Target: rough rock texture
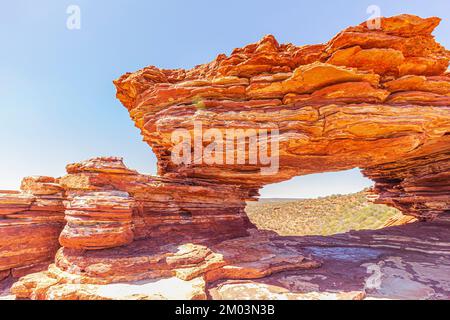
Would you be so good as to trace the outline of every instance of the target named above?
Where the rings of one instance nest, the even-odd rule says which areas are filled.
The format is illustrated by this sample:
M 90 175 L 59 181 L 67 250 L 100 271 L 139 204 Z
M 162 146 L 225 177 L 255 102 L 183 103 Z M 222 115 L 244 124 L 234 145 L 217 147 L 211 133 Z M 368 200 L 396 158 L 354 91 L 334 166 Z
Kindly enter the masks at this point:
M 59 238 L 62 247 L 56 255 L 55 263 L 50 266 L 47 271 L 27 276 L 14 284 L 12 291 L 19 298 L 48 299 L 89 299 L 132 298 L 123 295 L 111 297 L 106 289 L 125 282 L 124 292 L 142 289 L 141 298 L 206 298 L 205 283 L 223 279 L 260 278 L 278 271 L 297 269 L 314 268 L 321 264 L 296 251 L 280 249 L 272 244 L 264 233 L 258 233 L 245 214 L 245 201 L 251 198 L 246 188 L 211 183 L 199 180 L 171 180 L 143 175 L 127 168 L 120 158 L 97 158 L 67 166 L 68 175 L 57 179 L 65 195 L 65 218 L 67 223 Z M 137 282 L 168 278 L 169 283 L 178 283 L 187 290 L 182 291 L 154 292 L 159 286 L 147 284 L 143 290 Z
M 381 30 L 369 30 L 364 24 L 346 29 L 326 44 L 306 46 L 281 45 L 270 35 L 258 42 L 233 51 L 230 56 L 220 55 L 211 63 L 198 66 L 191 70 L 162 70 L 152 66 L 115 80 L 117 95 L 158 158 L 159 178 L 142 175 L 125 167 L 120 158 L 97 158 L 67 166 L 67 175 L 55 181 L 44 179 L 26 179 L 22 187 L 43 199 L 63 189 L 66 225 L 59 238 L 62 246 L 49 270 L 24 276 L 10 289 L 19 298 L 44 299 L 150 299 L 263 298 L 333 298 L 362 299 L 375 289 L 374 297 L 448 298 L 448 222 L 442 220 L 449 211 L 450 99 L 448 65 L 450 54 L 430 35 L 440 19 L 403 15 L 382 19 Z M 263 185 L 310 173 L 348 169 L 360 166 L 366 175 L 376 181 L 377 201 L 391 205 L 422 220 L 439 219 L 424 228 L 416 223 L 386 231 L 351 234 L 327 238 L 281 238 L 272 233 L 257 231 L 244 214 L 245 201 L 254 199 Z M 196 137 L 194 121 L 201 121 L 204 130 L 214 128 L 230 141 L 225 150 L 247 147 L 247 140 L 231 140 L 230 129 L 278 129 L 279 135 L 260 136 L 250 133 L 262 150 L 268 140 L 279 143 L 279 171 L 273 175 L 260 174 L 265 162 L 239 164 L 233 152 L 231 162 L 209 164 L 191 148 L 193 164 L 171 162 L 171 153 L 175 146 L 171 136 L 174 129 L 185 129 L 189 137 Z M 28 197 L 17 194 L 0 197 L 0 214 L 7 216 L 19 210 L 29 216 Z M 382 268 L 382 283 L 367 278 L 367 262 Z M 406 281 L 397 286 L 399 276 Z
M 173 241 L 200 239 L 205 238 L 213 240 L 247 235 L 247 229 L 252 227 L 244 211 L 246 200 L 251 198 L 247 189 L 242 189 L 237 186 L 217 185 L 199 180 L 183 180 L 167 179 L 142 175 L 126 167 L 120 158 L 98 158 L 67 166 L 68 174 L 60 179 L 61 186 L 65 189 L 69 200 L 65 210 L 67 224 L 60 238 L 61 244 L 67 248 L 92 250 L 119 246 L 128 244 L 135 240 L 151 238 L 155 242 L 167 243 Z
M 439 23 L 439 18 L 423 19 L 409 14 L 382 19 L 381 30 L 369 30 L 365 23 L 342 31 L 326 44 L 297 47 L 291 44 L 279 44 L 273 36 L 267 36 L 257 43 L 235 50 L 230 56 L 220 55 L 213 62 L 198 66 L 190 70 L 166 70 L 148 67 L 134 73 L 127 73 L 115 81 L 117 96 L 126 107 L 145 140 L 158 156 L 159 174 L 165 177 L 189 177 L 210 179 L 217 183 L 245 185 L 256 190 L 266 184 L 286 180 L 297 175 L 364 167 L 364 173 L 378 183 L 375 190 L 380 196 L 379 202 L 395 206 L 407 214 L 427 220 L 450 210 L 448 177 L 450 141 L 450 77 L 447 71 L 450 53 L 436 42 L 431 33 Z M 274 175 L 262 175 L 258 169 L 264 164 L 241 164 L 211 165 L 207 163 L 176 164 L 171 161 L 171 151 L 175 146 L 170 137 L 174 129 L 186 129 L 194 136 L 194 121 L 201 121 L 203 129 L 218 128 L 226 138 L 228 129 L 279 129 L 280 135 L 271 138 L 279 141 L 280 171 Z M 257 137 L 260 147 L 267 139 Z
M 370 177 L 376 182 L 374 190 L 380 197 L 374 201 L 377 203 L 381 203 L 390 205 L 400 209 L 403 213 L 417 217 L 422 220 L 431 219 L 440 214 L 450 212 L 450 152 L 443 152 L 443 153 L 427 155 L 420 158 L 409 159 L 365 169 L 364 174 Z
M 87 268 L 85 273 L 64 271 L 53 264 L 48 271 L 29 275 L 14 284 L 12 291 L 19 297 L 38 299 L 197 299 L 328 299 L 441 299 L 450 300 L 450 281 L 449 220 L 442 217 L 432 222 L 424 223 L 419 222 L 373 231 L 356 231 L 330 237 L 315 236 L 295 237 L 281 237 L 271 233 L 251 232 L 249 236 L 228 241 L 209 249 L 200 245 L 184 245 L 172 251 L 166 257 L 165 263 L 171 264 L 179 274 L 153 277 L 145 266 L 156 265 L 155 261 L 149 261 L 149 242 L 137 241 L 133 246 L 138 254 L 133 257 L 125 247 L 103 251 L 91 251 L 84 257 L 78 257 L 71 263 L 77 268 Z M 112 277 L 122 273 L 125 267 L 132 267 L 138 277 L 113 281 Z M 283 259 L 291 262 L 290 267 L 275 273 L 274 267 L 279 267 Z M 320 261 L 320 265 L 308 259 L 302 261 L 299 257 L 305 254 L 310 255 L 311 260 Z M 248 255 L 257 249 L 255 256 Z M 268 264 L 272 264 L 272 270 L 268 270 Z M 123 260 L 114 262 L 120 256 Z
M 54 178 L 48 177 L 28 177 L 23 179 L 21 191 L 0 191 L 0 280 L 10 276 L 19 277 L 27 273 L 46 268 L 59 247 L 58 237 L 64 225 L 63 191 Z
M 442 216 L 432 222 L 425 223 L 417 222 L 401 226 L 391 227 L 379 230 L 354 231 L 334 236 L 273 237 L 271 241 L 277 245 L 311 254 L 313 258 L 322 261 L 322 268 L 297 271 L 282 272 L 257 280 L 228 280 L 215 282 L 208 287 L 210 297 L 214 299 L 325 299 L 329 300 L 342 299 L 437 299 L 448 300 L 450 296 L 450 240 L 448 230 L 450 223 L 448 216 Z
M 221 279 L 250 279 L 261 278 L 278 271 L 317 268 L 320 264 L 301 255 L 299 251 L 281 249 L 271 243 L 268 237 L 261 234 L 246 237 L 241 237 L 234 240 L 227 240 L 216 245 L 210 244 L 206 245 L 189 243 L 185 244 L 172 244 L 156 249 L 151 240 L 140 240 L 127 247 L 103 251 L 90 251 L 83 254 L 63 248 L 58 254 L 55 265 L 51 265 L 48 271 L 26 276 L 14 285 L 12 291 L 20 298 L 47 299 L 110 299 L 108 289 L 118 285 L 127 286 L 143 286 L 163 280 L 191 288 L 191 298 L 206 299 L 206 284 Z M 160 299 L 175 298 L 184 299 L 185 291 L 176 286 L 168 289 L 170 293 L 158 297 L 155 291 L 148 293 L 142 287 L 140 293 L 143 298 Z M 117 293 L 121 299 L 127 298 L 127 290 Z

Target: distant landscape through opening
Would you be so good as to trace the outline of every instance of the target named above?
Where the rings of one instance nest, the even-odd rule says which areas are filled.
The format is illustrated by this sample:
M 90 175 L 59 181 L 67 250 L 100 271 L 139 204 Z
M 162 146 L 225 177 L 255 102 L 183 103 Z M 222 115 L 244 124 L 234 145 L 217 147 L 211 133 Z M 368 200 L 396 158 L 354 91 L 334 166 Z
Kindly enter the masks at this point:
M 260 191 L 261 195 L 261 199 L 307 199 L 316 198 L 339 194 L 349 194 L 358 192 L 373 186 L 373 181 L 363 176 L 359 169 L 355 169 L 336 172 L 328 172 L 295 177 L 291 180 L 266 186 Z
M 261 199 L 257 202 L 248 202 L 246 211 L 251 221 L 260 229 L 274 231 L 283 236 L 295 236 L 318 235 L 326 236 L 348 232 L 352 230 L 373 230 L 414 221 L 412 217 L 405 216 L 397 209 L 381 204 L 375 204 L 368 200 L 367 189 L 373 186 L 373 181 L 363 176 L 358 168 L 350 170 L 337 172 L 314 174 L 297 177 L 287 181 L 267 186 L 261 192 Z

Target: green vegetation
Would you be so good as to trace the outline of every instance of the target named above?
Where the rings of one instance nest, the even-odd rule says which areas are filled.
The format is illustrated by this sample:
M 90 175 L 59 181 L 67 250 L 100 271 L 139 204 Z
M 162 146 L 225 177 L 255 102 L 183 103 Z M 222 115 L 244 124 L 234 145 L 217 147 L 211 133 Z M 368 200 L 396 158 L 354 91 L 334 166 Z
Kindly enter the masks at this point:
M 347 232 L 351 230 L 374 229 L 382 228 L 390 219 L 401 216 L 401 212 L 396 209 L 383 205 L 373 204 L 367 200 L 365 191 L 348 195 L 335 195 L 317 199 L 287 200 L 289 201 L 276 200 L 272 202 L 268 201 L 252 202 L 248 204 L 246 211 L 251 221 L 261 229 L 272 230 L 281 235 L 329 235 Z

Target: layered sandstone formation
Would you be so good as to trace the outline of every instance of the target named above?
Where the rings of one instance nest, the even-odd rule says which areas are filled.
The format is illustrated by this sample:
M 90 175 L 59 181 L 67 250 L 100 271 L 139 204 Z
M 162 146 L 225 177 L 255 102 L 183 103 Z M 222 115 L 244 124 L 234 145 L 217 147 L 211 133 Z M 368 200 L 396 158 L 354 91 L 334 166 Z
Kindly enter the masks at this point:
M 48 226 L 48 220 L 36 220 L 32 202 L 62 194 L 64 210 L 66 224 L 59 238 L 61 246 L 52 265 L 45 271 L 29 275 L 14 284 L 12 291 L 20 298 L 45 299 L 183 299 L 232 298 L 229 293 L 241 290 L 229 281 L 246 279 L 244 287 L 258 299 L 260 292 L 270 293 L 267 283 L 258 287 L 253 279 L 280 277 L 286 285 L 288 274 L 298 276 L 306 270 L 319 278 L 327 277 L 313 270 L 321 266 L 325 254 L 338 261 L 341 250 L 315 250 L 300 243 L 301 239 L 278 238 L 275 234 L 257 231 L 244 214 L 245 201 L 255 199 L 261 186 L 305 174 L 348 169 L 358 167 L 375 182 L 376 201 L 397 207 L 406 214 L 425 220 L 446 216 L 450 210 L 449 166 L 450 162 L 450 76 L 447 71 L 450 54 L 431 35 L 440 19 L 403 15 L 382 19 L 380 30 L 369 30 L 365 23 L 344 30 L 326 44 L 299 46 L 278 43 L 273 36 L 267 36 L 257 43 L 235 50 L 230 56 L 220 55 L 212 62 L 187 70 L 165 70 L 152 67 L 126 74 L 115 81 L 118 97 L 158 158 L 159 177 L 142 175 L 126 167 L 120 158 L 97 158 L 67 166 L 68 175 L 56 180 L 41 178 L 24 181 L 23 188 L 26 193 L 0 195 L 0 213 L 10 225 L 11 215 L 22 215 L 28 222 Z M 253 164 L 247 151 L 243 164 L 238 151 L 250 148 L 250 141 L 256 141 L 257 149 L 279 158 L 279 171 L 266 173 L 262 170 L 269 164 L 260 157 Z M 212 137 L 205 138 L 196 144 L 199 122 L 204 130 L 215 129 L 215 138 L 221 136 L 227 143 L 224 148 L 213 148 L 214 162 L 207 161 L 195 146 L 208 151 Z M 191 161 L 177 162 L 172 159 L 178 141 L 171 136 L 177 128 L 194 143 L 183 145 Z M 345 289 L 342 296 L 338 287 L 330 289 L 329 298 L 363 298 L 366 292 Z M 364 263 L 389 253 L 389 236 L 379 235 L 374 238 L 363 237 L 370 245 L 385 237 L 381 244 L 386 250 L 375 256 L 369 254 Z M 307 298 L 305 286 L 320 286 L 302 280 L 287 288 L 301 295 L 284 295 L 289 298 Z M 401 243 L 398 254 L 407 247 L 418 227 L 417 223 L 408 236 L 393 231 L 392 236 Z M 350 250 L 352 260 L 365 250 L 358 247 Z M 41 245 L 21 245 L 21 249 L 33 252 Z M 317 244 L 332 245 L 324 239 L 311 239 Z M 412 246 L 415 252 L 427 251 L 417 243 Z M 15 264 L 5 261 L 3 269 L 14 268 Z M 232 129 L 245 138 L 235 140 Z M 268 129 L 267 135 L 259 135 L 260 129 Z M 61 213 L 60 209 L 49 210 L 46 206 L 46 212 Z M 436 228 L 446 228 L 449 224 L 441 223 Z M 438 232 L 445 244 L 445 232 Z M 34 233 L 32 237 L 42 237 L 43 233 Z M 53 251 L 58 243 L 50 241 Z M 24 253 L 22 259 L 34 259 Z M 425 268 L 428 260 L 418 267 Z
M 0 280 L 9 276 L 18 277 L 30 272 L 46 268 L 53 259 L 56 252 L 59 247 L 58 238 L 64 224 L 63 190 L 54 178 L 48 177 L 27 177 L 22 181 L 21 191 L 0 191 Z
M 68 201 L 65 212 L 67 224 L 60 237 L 61 244 L 67 248 L 88 250 L 110 248 L 129 244 L 135 240 L 152 238 L 154 242 L 166 243 L 175 240 L 180 241 L 206 238 L 211 240 L 248 235 L 246 230 L 252 226 L 244 213 L 245 201 L 251 198 L 247 190 L 235 186 L 217 185 L 203 181 L 167 179 L 142 175 L 126 167 L 120 158 L 96 158 L 84 162 L 68 165 L 67 170 L 68 174 L 60 179 L 61 185 L 66 191 Z
M 380 202 L 395 206 L 406 213 L 426 220 L 450 210 L 448 176 L 450 140 L 450 77 L 447 70 L 450 53 L 437 43 L 431 33 L 439 23 L 439 18 L 424 19 L 409 15 L 401 15 L 382 19 L 381 30 L 369 30 L 365 23 L 342 31 L 326 44 L 301 46 L 278 43 L 273 36 L 267 36 L 257 43 L 235 50 L 230 56 L 220 55 L 213 62 L 188 70 L 166 70 L 148 67 L 134 73 L 129 73 L 116 80 L 117 96 L 126 107 L 145 140 L 157 154 L 160 176 L 192 177 L 209 179 L 221 184 L 238 184 L 257 189 L 266 184 L 285 180 L 298 175 L 363 167 L 364 173 L 378 183 L 375 190 L 380 196 Z M 171 138 L 174 129 L 185 129 L 194 135 L 194 121 L 202 122 L 203 131 L 210 128 L 219 129 L 225 140 L 230 129 L 279 129 L 279 135 L 270 137 L 279 143 L 280 170 L 276 175 L 262 175 L 258 169 L 264 165 L 230 163 L 213 165 L 206 163 L 175 164 L 170 159 L 175 144 Z M 258 141 L 260 147 L 265 145 L 267 138 L 248 133 Z
M 65 218 L 67 223 L 59 238 L 62 247 L 56 255 L 55 263 L 46 271 L 24 277 L 12 289 L 18 298 L 49 299 L 96 299 L 131 298 L 159 299 L 163 298 L 206 299 L 206 283 L 223 279 L 249 279 L 260 278 L 275 272 L 319 267 L 320 263 L 304 256 L 298 252 L 275 247 L 264 233 L 258 234 L 244 213 L 245 201 L 251 198 L 247 190 L 236 186 L 215 184 L 199 180 L 171 180 L 143 175 L 127 168 L 120 158 L 96 158 L 67 166 L 67 175 L 60 178 L 58 187 L 65 191 Z M 111 296 L 110 290 L 122 282 L 124 293 L 128 286 L 135 286 L 140 290 L 138 295 Z M 160 292 L 167 282 L 176 285 L 166 291 Z M 150 281 L 143 288 L 141 281 Z

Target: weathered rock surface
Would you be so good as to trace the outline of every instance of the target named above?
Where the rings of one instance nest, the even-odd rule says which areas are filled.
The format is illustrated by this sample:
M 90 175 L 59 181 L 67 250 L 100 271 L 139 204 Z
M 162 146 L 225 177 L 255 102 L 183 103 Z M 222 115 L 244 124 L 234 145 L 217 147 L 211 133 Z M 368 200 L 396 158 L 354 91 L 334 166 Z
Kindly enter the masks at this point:
M 10 276 L 19 277 L 29 272 L 44 269 L 53 258 L 59 246 L 57 239 L 64 225 L 64 217 L 63 194 L 61 189 L 54 178 L 48 177 L 28 177 L 23 179 L 22 186 L 22 191 L 0 191 L 0 280 Z
M 24 277 L 12 287 L 12 291 L 18 298 L 49 299 L 104 299 L 111 298 L 104 289 L 124 286 L 125 292 L 141 289 L 136 283 L 151 279 L 174 278 L 167 283 L 179 283 L 183 287 L 189 288 L 220 279 L 258 278 L 284 270 L 312 268 L 319 267 L 319 263 L 291 250 L 281 250 L 271 244 L 265 233 L 257 233 L 244 212 L 246 201 L 252 198 L 249 189 L 231 185 L 213 184 L 206 181 L 186 179 L 180 180 L 160 178 L 142 175 L 126 167 L 120 158 L 97 158 L 67 166 L 68 175 L 57 179 L 65 197 L 65 218 L 67 223 L 59 238 L 62 247 L 56 255 L 55 263 L 46 271 Z M 163 293 L 154 292 L 150 295 L 149 290 L 156 290 L 157 286 L 145 283 L 141 298 L 206 298 L 205 288 L 200 295 L 175 290 Z
M 112 247 L 128 244 L 135 240 L 151 238 L 156 242 L 169 243 L 173 240 L 210 239 L 223 239 L 247 235 L 247 230 L 251 225 L 244 212 L 245 200 L 252 199 L 248 189 L 243 189 L 238 186 L 217 185 L 206 181 L 186 179 L 165 179 L 143 175 L 127 168 L 120 158 L 96 158 L 77 164 L 67 165 L 68 174 L 59 180 L 67 194 L 66 215 L 67 224 L 59 239 L 64 248 L 84 249 L 88 250 Z
M 384 298 L 449 298 L 448 223 L 445 218 L 450 210 L 449 166 L 450 162 L 450 78 L 447 71 L 450 55 L 431 35 L 440 19 L 401 15 L 382 19 L 381 30 L 369 30 L 365 24 L 346 29 L 326 44 L 304 46 L 280 45 L 273 36 L 266 36 L 259 42 L 233 51 L 230 56 L 220 55 L 212 62 L 187 70 L 165 70 L 152 67 L 126 74 L 115 81 L 118 96 L 158 159 L 159 177 L 144 176 L 126 167 L 120 158 L 97 158 L 67 166 L 67 175 L 58 179 L 44 177 L 24 179 L 22 187 L 25 192 L 0 194 L 0 215 L 5 227 L 0 244 L 0 271 L 40 259 L 58 246 L 52 232 L 44 251 L 40 242 L 48 231 L 50 221 L 60 225 L 62 202 L 66 224 L 59 238 L 61 246 L 48 270 L 24 276 L 10 289 L 18 298 L 47 299 L 190 299 L 278 298 L 299 299 L 329 298 L 360 299 L 365 297 Z M 351 233 L 330 238 L 314 237 L 280 237 L 272 233 L 257 231 L 244 214 L 245 202 L 254 199 L 262 186 L 306 174 L 355 168 L 363 168 L 363 173 L 376 182 L 377 201 L 397 207 L 405 213 L 423 220 L 439 219 L 427 225 L 416 223 L 380 231 Z M 173 129 L 184 129 L 191 139 L 196 137 L 195 121 L 200 121 L 204 129 L 215 129 L 231 143 L 215 153 L 223 158 L 228 151 L 246 147 L 248 141 L 230 140 L 229 129 L 276 129 L 280 133 L 262 137 L 251 133 L 261 151 L 269 140 L 279 143 L 279 171 L 273 175 L 260 174 L 265 161 L 240 163 L 233 151 L 231 161 L 208 163 L 190 147 L 191 163 L 172 162 L 176 142 L 172 140 Z M 22 218 L 30 226 L 10 228 L 14 218 Z M 369 267 L 383 275 L 376 281 L 367 274 Z M 32 227 L 45 229 L 38 232 L 30 231 Z M 18 232 L 28 233 L 26 237 L 17 237 Z
M 174 249 L 166 258 L 166 262 L 178 267 L 181 273 L 153 278 L 147 274 L 141 274 L 148 280 L 125 280 L 115 283 L 108 276 L 121 273 L 115 267 L 108 273 L 108 268 L 118 255 L 128 252 L 122 265 L 127 267 L 147 265 L 148 243 L 141 242 L 142 246 L 134 258 L 135 263 L 130 263 L 129 251 L 119 247 L 112 256 L 110 248 L 104 255 L 105 266 L 91 256 L 84 259 L 80 257 L 74 264 L 78 267 L 88 267 L 86 272 L 67 272 L 53 265 L 47 271 L 26 276 L 13 286 L 13 291 L 20 297 L 30 297 L 34 299 L 224 299 L 288 299 L 295 300 L 328 299 L 450 299 L 450 281 L 449 220 L 442 217 L 424 224 L 419 222 L 373 231 L 356 231 L 330 237 L 315 236 L 295 237 L 282 237 L 269 233 L 254 232 L 248 237 L 223 242 L 221 246 L 208 249 L 200 245 L 184 245 Z M 273 258 L 269 252 L 278 257 L 278 262 L 305 254 L 310 257 L 282 271 L 273 274 L 267 273 L 267 263 Z M 219 255 L 228 256 L 234 263 L 230 265 Z M 101 251 L 89 251 L 97 256 Z M 92 279 L 87 273 L 97 276 Z M 256 247 L 255 257 L 251 254 Z M 261 261 L 252 262 L 256 257 Z M 261 248 L 261 242 L 266 244 Z
M 431 33 L 439 23 L 439 18 L 423 19 L 409 14 L 381 19 L 381 30 L 369 30 L 365 23 L 342 31 L 326 44 L 297 47 L 291 44 L 279 44 L 273 36 L 266 36 L 259 42 L 233 51 L 230 56 L 220 55 L 213 62 L 195 67 L 191 70 L 166 70 L 148 67 L 134 73 L 127 73 L 115 81 L 117 96 L 128 110 L 144 138 L 157 155 L 160 176 L 203 178 L 219 183 L 244 185 L 256 189 L 266 184 L 286 180 L 294 176 L 327 171 L 338 171 L 357 167 L 365 169 L 364 173 L 378 183 L 375 190 L 380 196 L 380 202 L 395 206 L 405 213 L 423 219 L 429 219 L 450 210 L 448 176 L 450 141 L 450 80 L 447 70 L 450 54 L 446 49 L 436 42 Z M 173 129 L 184 129 L 195 135 L 194 121 L 201 121 L 203 130 L 215 128 L 226 138 L 228 129 L 279 129 L 279 135 L 271 138 L 279 141 L 280 172 L 273 175 L 261 175 L 258 169 L 264 166 L 260 161 L 257 165 L 232 163 L 224 165 L 201 163 L 175 163 L 171 161 L 171 152 L 176 142 L 170 140 Z M 255 136 L 260 147 L 266 143 L 267 139 Z
M 88 294 L 90 299 L 105 299 L 109 297 L 99 294 L 99 289 L 108 294 L 107 288 L 118 286 L 141 286 L 145 287 L 151 278 L 153 283 L 165 278 L 167 282 L 179 283 L 185 286 L 202 287 L 201 293 L 191 297 L 206 299 L 205 284 L 222 279 L 250 279 L 261 278 L 279 271 L 306 269 L 320 267 L 319 263 L 303 256 L 299 251 L 285 250 L 273 245 L 266 234 L 253 234 L 248 237 L 243 237 L 232 240 L 227 240 L 217 245 L 207 245 L 189 243 L 177 245 L 173 244 L 158 249 L 154 247 L 151 240 L 140 240 L 127 247 L 119 248 L 109 251 L 91 251 L 84 254 L 64 249 L 59 251 L 55 265 L 50 266 L 49 270 L 44 272 L 27 276 L 14 285 L 12 290 L 18 298 L 49 299 L 56 295 L 60 299 L 84 299 Z M 186 291 L 173 287 L 169 296 L 160 296 L 159 298 L 185 298 Z M 143 298 L 158 298 L 155 290 L 151 295 Z M 126 298 L 126 290 L 117 298 Z M 141 288 L 140 295 L 146 293 L 145 289 Z M 72 290 L 68 290 L 67 283 Z M 198 292 L 197 288 L 192 292 Z
M 312 258 L 320 260 L 322 264 L 321 268 L 298 271 L 278 273 L 258 280 L 228 280 L 215 282 L 208 287 L 209 295 L 214 299 L 324 299 L 328 300 L 343 299 L 437 299 L 448 300 L 450 296 L 450 240 L 448 231 L 450 219 L 443 215 L 435 221 L 426 223 L 417 222 L 378 230 L 356 231 L 333 236 L 275 237 L 271 241 L 276 245 L 310 254 Z

